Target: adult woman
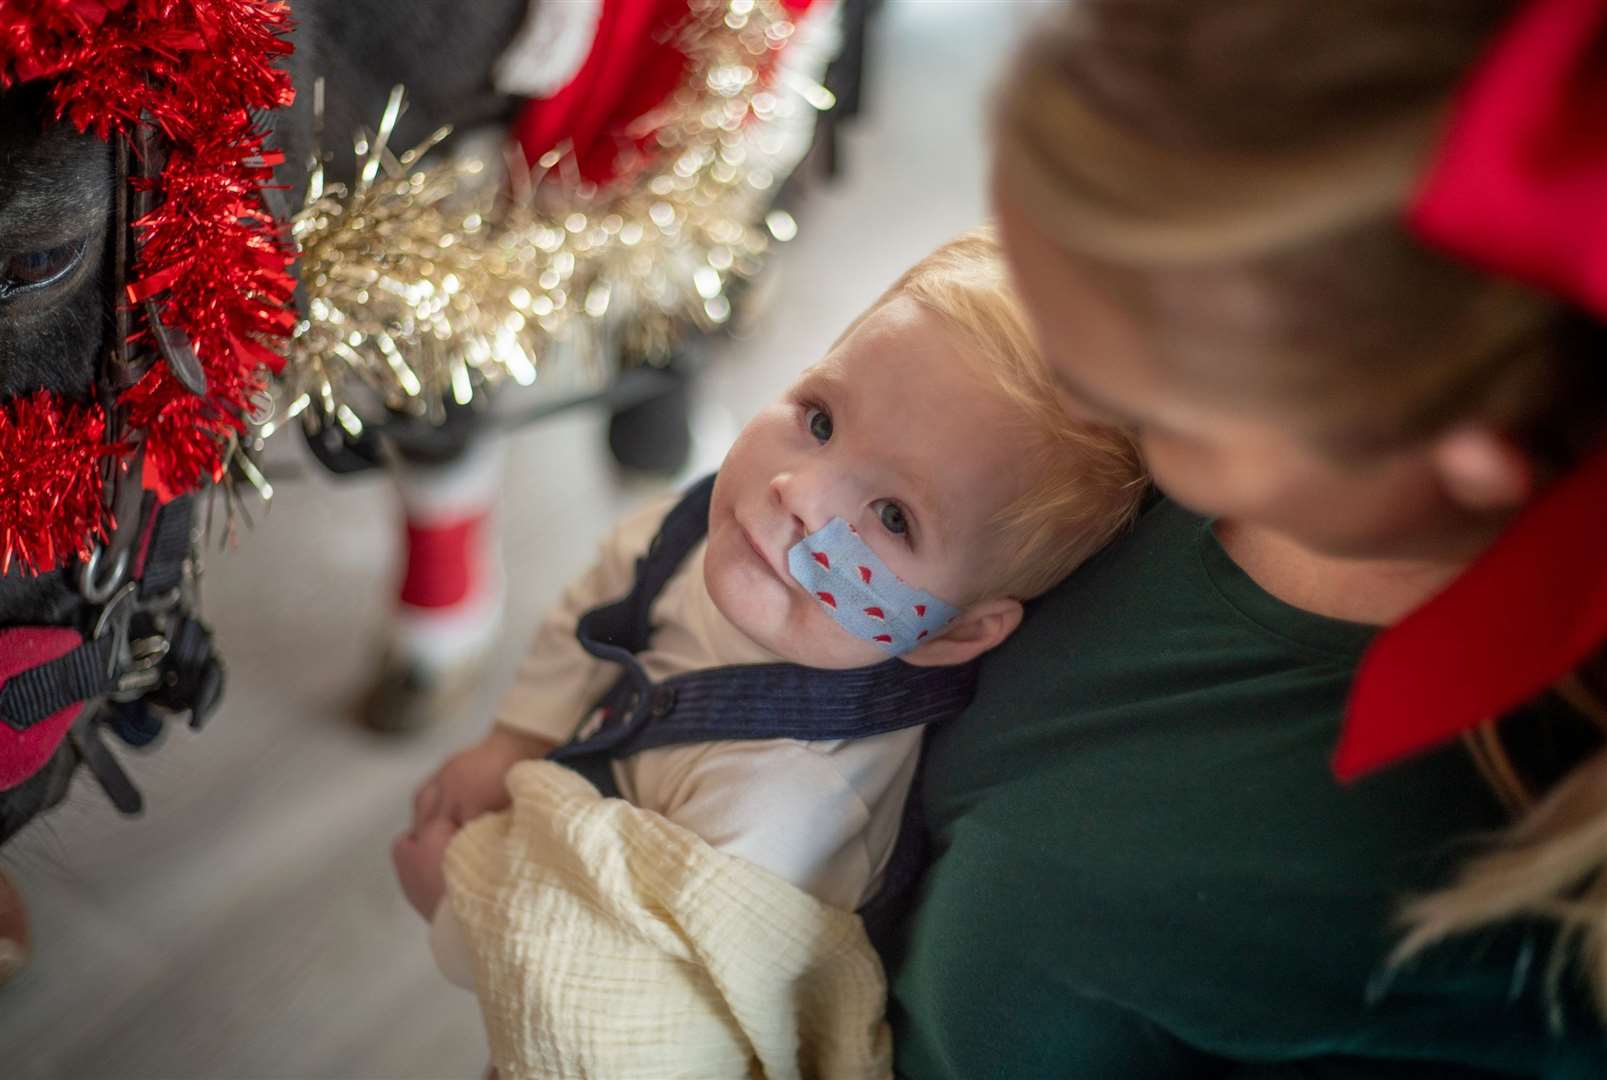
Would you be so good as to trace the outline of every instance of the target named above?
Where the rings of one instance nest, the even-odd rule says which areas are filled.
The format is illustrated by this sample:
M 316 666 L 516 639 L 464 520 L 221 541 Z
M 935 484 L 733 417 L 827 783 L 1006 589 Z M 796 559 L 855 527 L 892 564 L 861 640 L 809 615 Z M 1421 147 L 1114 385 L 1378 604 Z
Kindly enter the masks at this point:
M 1483 1071 L 1597 1077 L 1607 1066 L 1601 1019 L 1549 914 L 1575 932 L 1602 921 L 1598 861 L 1568 823 L 1590 818 L 1601 710 L 1577 679 L 1443 746 L 1344 788 L 1328 770 L 1352 673 L 1375 628 L 1398 621 L 1479 561 L 1515 519 L 1579 475 L 1607 425 L 1602 323 L 1546 293 L 1470 269 L 1409 239 L 1404 211 L 1443 127 L 1451 94 L 1520 5 L 1509 0 L 1311 5 L 1292 0 L 1086 0 L 1021 56 L 1000 103 L 996 194 L 1007 246 L 1071 405 L 1134 426 L 1162 491 L 1215 521 L 1162 499 L 1125 539 L 1039 605 L 1021 634 L 989 663 L 973 710 L 930 742 L 926 804 L 940 847 L 893 983 L 899 1071 L 912 1076 L 1479 1075 Z M 1451 885 L 1470 838 L 1538 813 L 1512 854 Z M 1602 22 L 1589 2 L 1539 0 L 1520 14 L 1569 23 L 1585 56 Z M 1416 912 L 1426 950 L 1391 966 L 1401 899 L 1439 892 Z

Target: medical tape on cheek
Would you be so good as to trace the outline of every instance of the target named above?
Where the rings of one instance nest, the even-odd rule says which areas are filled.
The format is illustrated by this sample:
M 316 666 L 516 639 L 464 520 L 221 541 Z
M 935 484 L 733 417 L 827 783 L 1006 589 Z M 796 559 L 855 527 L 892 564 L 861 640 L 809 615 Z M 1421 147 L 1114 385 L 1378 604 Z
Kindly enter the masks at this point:
M 856 637 L 879 644 L 895 655 L 902 655 L 936 634 L 960 613 L 958 608 L 902 581 L 880 560 L 852 526 L 839 517 L 788 549 L 788 569 L 793 578 L 809 591 L 838 624 Z

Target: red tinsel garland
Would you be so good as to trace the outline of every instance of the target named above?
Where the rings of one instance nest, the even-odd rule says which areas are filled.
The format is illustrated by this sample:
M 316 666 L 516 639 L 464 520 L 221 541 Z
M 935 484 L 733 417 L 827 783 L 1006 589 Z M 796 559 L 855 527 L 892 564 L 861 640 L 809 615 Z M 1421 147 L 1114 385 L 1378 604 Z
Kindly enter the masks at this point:
M 71 556 L 87 557 L 91 543 L 106 539 L 106 515 L 101 502 L 101 462 L 106 456 L 125 452 L 123 447 L 105 442 L 105 417 L 98 407 L 73 405 L 43 390 L 0 407 L 0 576 L 7 572 L 14 557 L 24 566 L 53 566 Z M 40 520 L 54 522 L 55 528 L 40 528 Z
M 154 186 L 160 202 L 135 224 L 137 249 L 127 291 L 129 304 L 155 303 L 165 324 L 187 334 L 207 379 L 205 396 L 191 394 L 158 356 L 138 383 L 120 397 L 129 431 L 143 434 L 146 482 L 166 498 L 220 478 L 228 437 L 243 430 L 248 400 L 262 386 L 262 367 L 277 371 L 282 359 L 270 345 L 293 329 L 291 249 L 259 199 L 279 157 L 266 154 L 249 110 L 285 107 L 295 96 L 288 74 L 272 66 L 290 50 L 288 6 L 277 0 L 5 0 L 0 5 L 0 90 L 23 81 L 49 79 L 57 118 L 106 139 L 129 134 L 142 119 L 158 129 L 167 159 Z M 110 526 L 101 479 L 104 457 L 125 458 L 133 449 L 129 440 L 108 443 L 105 410 L 39 393 L 0 409 L 0 574 L 14 561 L 33 573 L 50 571 L 105 537 Z M 150 327 L 139 317 L 131 342 L 143 351 L 156 349 Z

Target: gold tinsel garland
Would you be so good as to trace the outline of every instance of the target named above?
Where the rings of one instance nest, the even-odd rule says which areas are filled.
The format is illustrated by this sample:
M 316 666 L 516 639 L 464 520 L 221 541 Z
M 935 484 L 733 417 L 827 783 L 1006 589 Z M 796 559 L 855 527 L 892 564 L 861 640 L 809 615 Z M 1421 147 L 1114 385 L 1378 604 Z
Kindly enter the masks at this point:
M 449 400 L 466 405 L 482 387 L 547 383 L 558 389 L 598 388 L 611 377 L 614 354 L 649 358 L 666 354 L 686 327 L 717 328 L 731 317 L 730 285 L 757 273 L 774 239 L 788 240 L 796 228 L 785 212 L 771 209 L 775 188 L 797 156 L 786 131 L 802 110 L 829 109 L 832 97 L 793 58 L 808 53 L 795 25 L 775 0 L 693 0 L 677 44 L 689 61 L 685 83 L 637 126 L 652 134 L 646 165 L 601 189 L 576 181 L 564 151 L 549 152 L 531 173 L 514 167 L 512 191 L 466 196 L 487 166 L 473 159 L 420 166 L 421 155 L 448 133 L 440 130 L 422 145 L 395 157 L 388 144 L 403 102 L 396 90 L 373 139 L 358 142 L 359 176 L 351 188 L 327 183 L 321 163 L 314 162 L 305 205 L 293 223 L 307 317 L 296 329 L 279 389 L 282 415 L 319 427 L 335 422 L 355 437 L 379 407 L 436 420 Z

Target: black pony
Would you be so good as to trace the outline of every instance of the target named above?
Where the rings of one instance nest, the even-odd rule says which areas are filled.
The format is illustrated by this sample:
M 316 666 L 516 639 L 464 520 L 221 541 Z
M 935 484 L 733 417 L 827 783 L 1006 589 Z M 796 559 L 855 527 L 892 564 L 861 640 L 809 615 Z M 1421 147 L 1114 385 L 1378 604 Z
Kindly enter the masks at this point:
M 44 85 L 28 82 L 0 95 L 0 403 L 41 388 L 76 397 L 88 395 L 112 335 L 114 156 L 107 142 L 51 121 Z M 313 135 L 313 79 L 326 80 L 326 140 L 337 153 L 330 170 L 336 178 L 351 170 L 350 133 L 376 123 L 392 85 L 405 84 L 411 104 L 398 125 L 395 144 L 406 147 L 445 123 L 459 130 L 505 120 L 515 102 L 493 90 L 490 74 L 495 58 L 513 37 L 533 0 L 481 0 L 471 5 L 438 0 L 295 0 L 295 52 L 287 61 L 299 93 L 295 106 L 270 118 L 274 140 L 287 156 L 277 178 L 289 187 L 290 206 L 300 202 Z M 0 580 L 0 626 L 73 625 L 83 604 L 72 569 L 32 578 L 14 569 Z M 80 755 L 69 738 L 44 768 L 17 787 L 0 792 L 0 843 L 63 797 Z

